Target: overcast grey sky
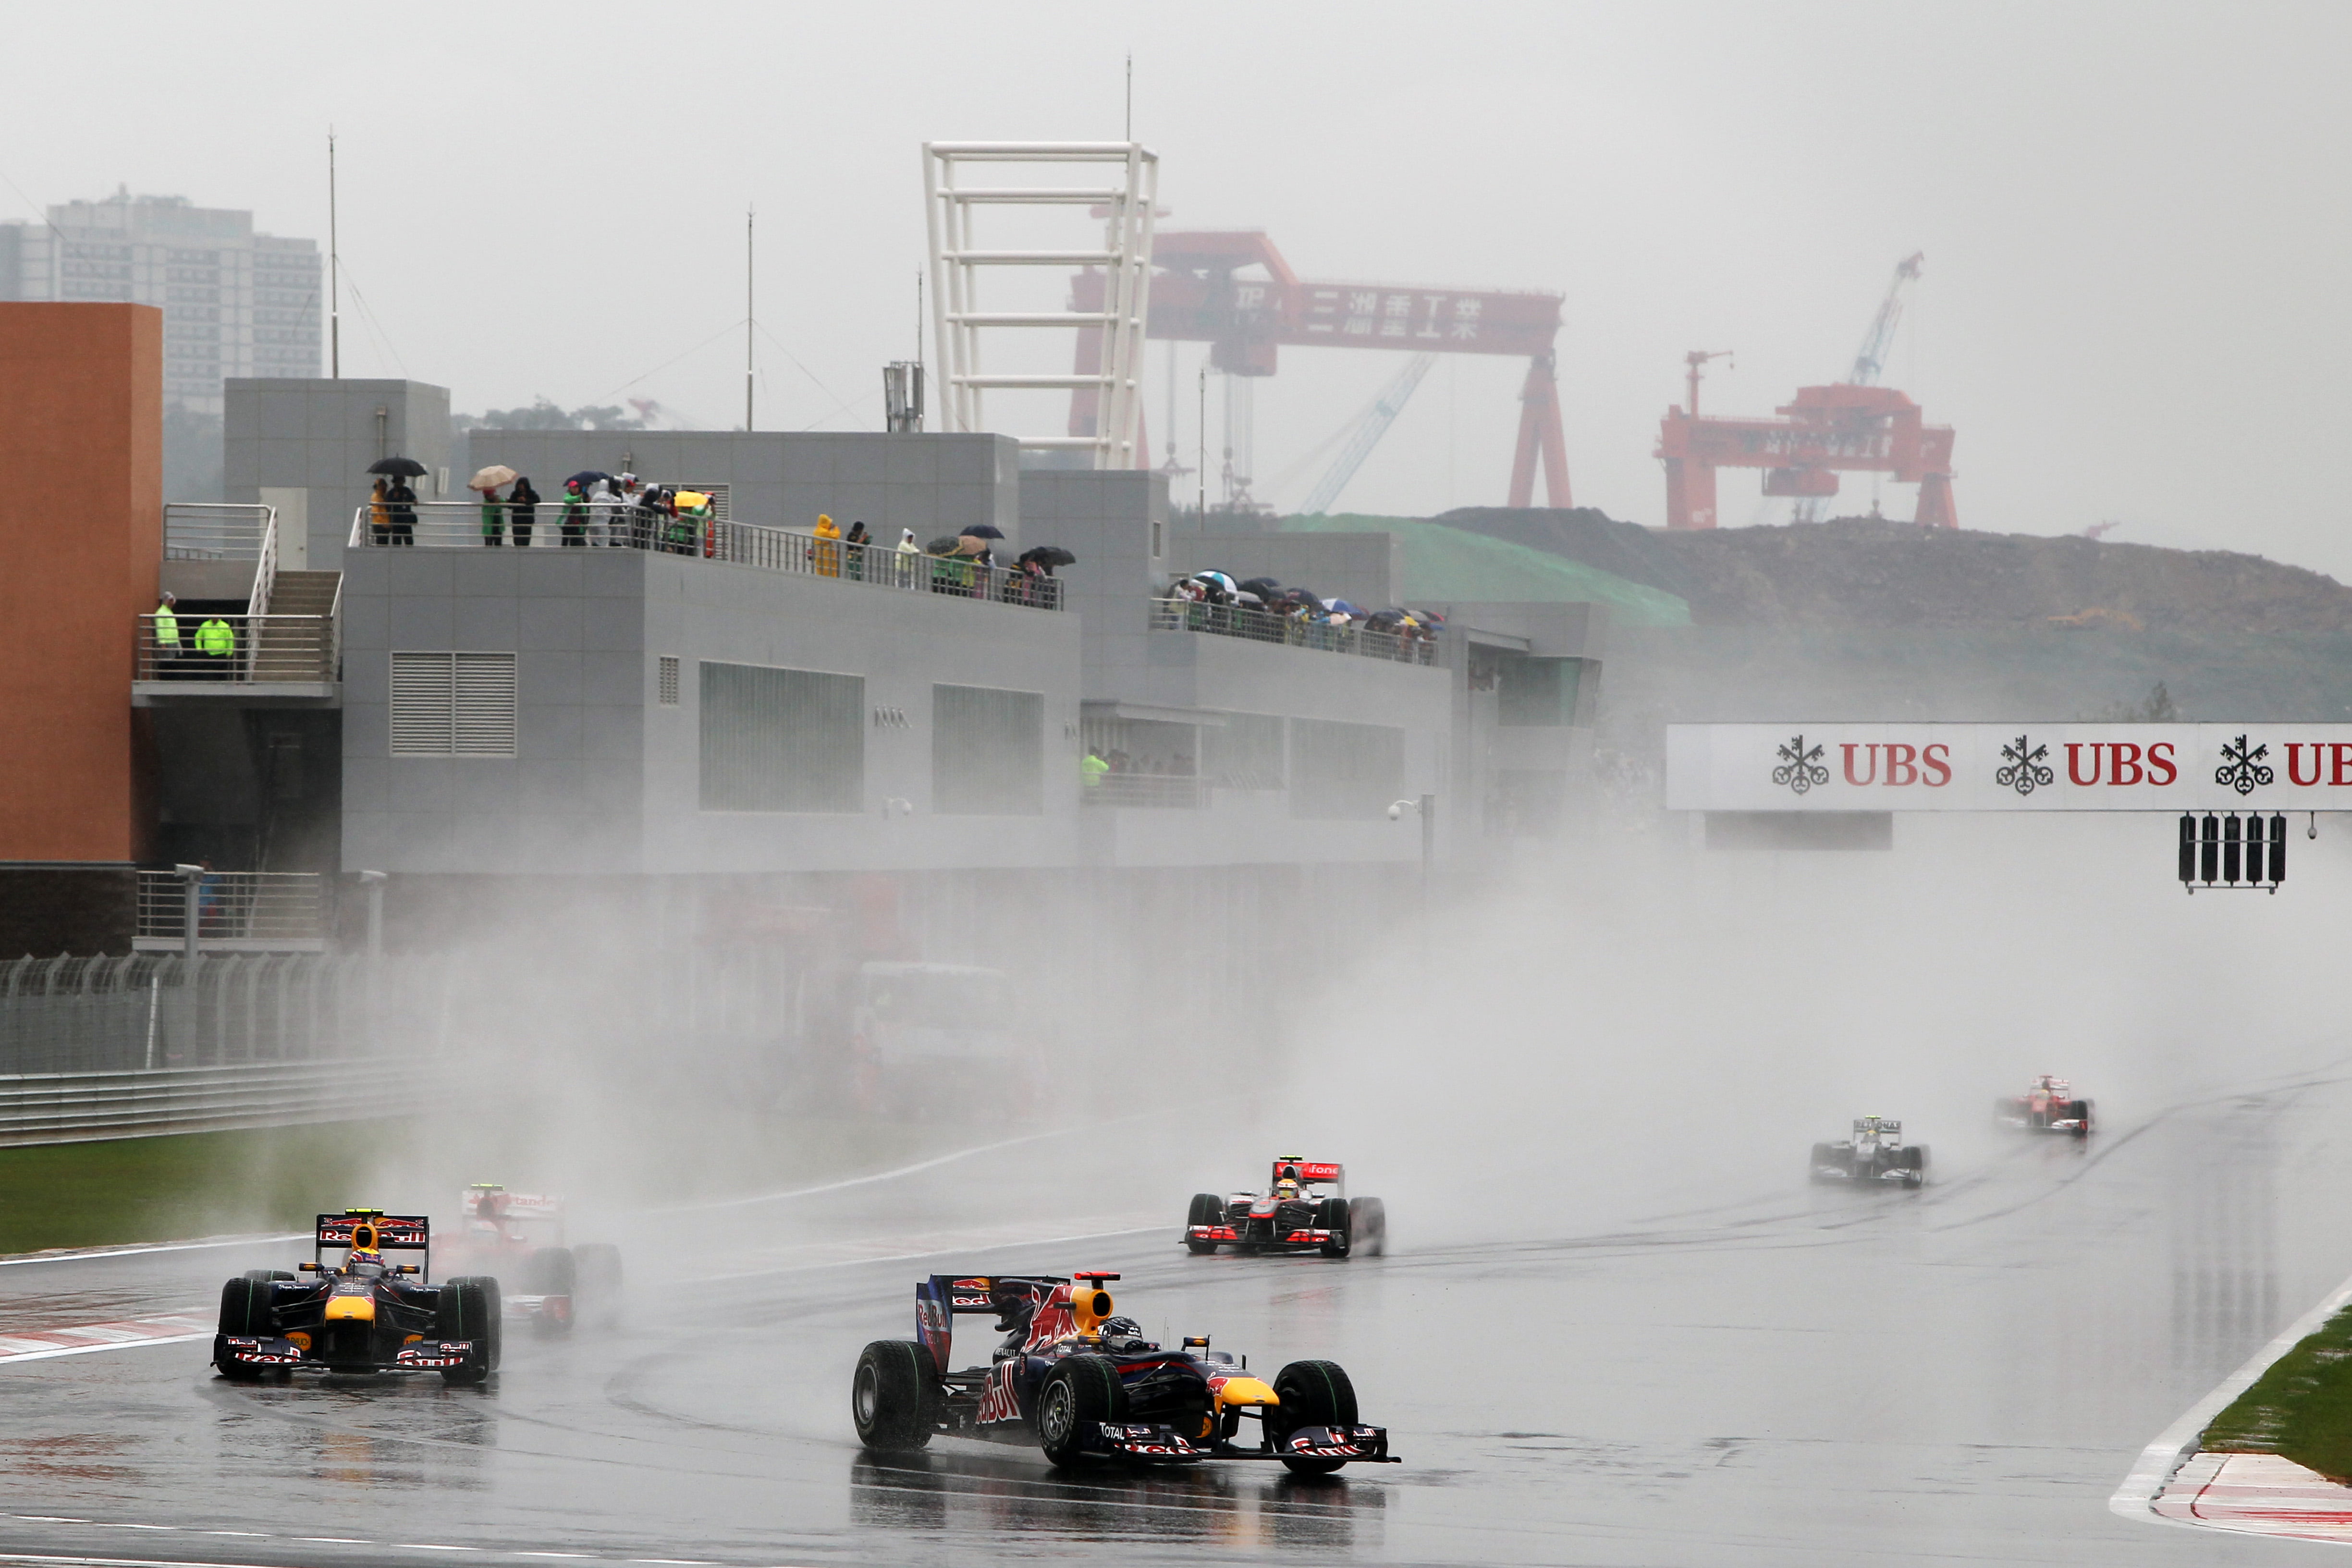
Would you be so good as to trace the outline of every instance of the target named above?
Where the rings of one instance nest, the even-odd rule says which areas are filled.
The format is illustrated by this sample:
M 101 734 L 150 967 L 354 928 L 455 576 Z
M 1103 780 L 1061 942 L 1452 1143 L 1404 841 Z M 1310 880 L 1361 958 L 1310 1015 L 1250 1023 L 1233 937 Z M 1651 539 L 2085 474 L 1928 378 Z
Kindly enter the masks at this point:
M 879 426 L 878 366 L 913 351 L 913 281 L 925 258 L 918 148 L 925 138 L 1104 139 L 1120 134 L 1123 55 L 1136 56 L 1136 132 L 1161 154 L 1166 226 L 1263 226 L 1307 275 L 1551 289 L 1567 295 L 1560 372 L 1576 500 L 1641 522 L 1664 521 L 1654 430 L 1691 347 L 1737 349 L 1708 385 L 1712 408 L 1759 413 L 1843 372 L 1898 257 L 1924 249 L 1927 268 L 1885 377 L 1957 428 L 1958 508 L 1969 528 L 2055 533 L 2120 519 L 2118 540 L 2251 550 L 2352 577 L 2339 436 L 2347 427 L 2347 65 L 2352 7 L 2338 4 L 1227 5 L 614 5 L 15 6 L 0 205 L 12 216 L 127 185 L 253 211 L 268 232 L 326 237 L 325 130 L 340 134 L 346 279 L 344 371 L 444 383 L 460 408 L 650 395 L 720 426 L 740 419 L 743 209 L 760 211 L 761 426 Z M 1436 369 L 1340 504 L 1410 514 L 1504 500 L 1521 365 L 1463 359 Z M 1278 475 L 1360 407 L 1399 363 L 1381 354 L 1293 352 L 1259 395 L 1259 473 Z M 1726 521 L 1759 515 L 1752 477 L 1726 477 Z M 1164 380 L 1155 345 L 1148 411 L 1160 445 Z M 1886 510 L 1909 516 L 1912 490 L 1888 486 Z

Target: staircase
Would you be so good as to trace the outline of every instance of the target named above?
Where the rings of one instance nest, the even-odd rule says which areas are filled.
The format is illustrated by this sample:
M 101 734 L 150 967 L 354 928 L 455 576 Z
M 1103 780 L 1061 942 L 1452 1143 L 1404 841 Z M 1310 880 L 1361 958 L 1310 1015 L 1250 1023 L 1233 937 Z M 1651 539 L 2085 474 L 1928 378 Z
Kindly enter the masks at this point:
M 335 665 L 339 643 L 334 624 L 340 592 L 340 571 L 279 571 L 273 574 L 268 599 L 268 614 L 255 622 L 251 680 L 257 682 L 331 682 L 337 679 Z

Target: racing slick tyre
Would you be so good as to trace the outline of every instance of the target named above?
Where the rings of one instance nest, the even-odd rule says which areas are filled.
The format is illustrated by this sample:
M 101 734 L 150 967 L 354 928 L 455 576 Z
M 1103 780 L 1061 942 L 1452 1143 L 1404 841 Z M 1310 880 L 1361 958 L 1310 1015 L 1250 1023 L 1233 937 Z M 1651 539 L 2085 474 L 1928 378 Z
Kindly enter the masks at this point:
M 251 1337 L 268 1334 L 272 1329 L 269 1310 L 270 1283 L 265 1279 L 257 1281 L 249 1275 L 226 1281 L 222 1291 L 217 1331 L 213 1362 L 221 1377 L 236 1381 L 257 1381 L 262 1374 L 262 1368 L 238 1364 L 229 1359 L 226 1341 L 228 1336 Z
M 1321 1244 L 1319 1250 L 1325 1258 L 1343 1258 L 1349 1256 L 1352 1248 L 1351 1214 L 1346 1201 L 1334 1198 L 1324 1200 L 1316 1206 L 1315 1227 L 1328 1232 L 1328 1238 Z
M 1349 1375 L 1334 1362 L 1313 1360 L 1288 1363 L 1276 1376 L 1273 1386 L 1280 1403 L 1282 1438 L 1303 1426 L 1354 1426 L 1359 1418 L 1356 1396 Z M 1282 1461 L 1295 1475 L 1328 1474 L 1342 1468 L 1346 1460 L 1285 1457 Z
M 462 1366 L 441 1369 L 445 1381 L 453 1384 L 478 1384 L 485 1382 L 499 1363 L 501 1300 L 496 1279 L 487 1277 L 463 1277 L 447 1281 L 439 1288 L 436 1339 L 471 1342 L 474 1348 Z
M 1114 1362 L 1094 1353 L 1067 1356 L 1046 1376 L 1036 1396 L 1035 1426 L 1041 1447 L 1050 1463 L 1056 1468 L 1075 1467 L 1085 1456 L 1085 1436 L 1094 1423 L 1124 1421 L 1128 1414 L 1127 1393 Z
M 1348 1199 L 1350 1234 L 1355 1249 L 1374 1256 L 1384 1256 L 1386 1233 L 1384 1200 L 1375 1197 Z
M 1206 1241 L 1193 1239 L 1190 1235 L 1191 1227 L 1201 1226 L 1214 1226 L 1223 1223 L 1224 1209 L 1223 1202 L 1213 1194 L 1195 1194 L 1192 1199 L 1188 1210 L 1186 1245 L 1194 1255 L 1209 1255 L 1217 1251 L 1219 1244 L 1213 1240 Z
M 872 1452 L 900 1452 L 919 1449 L 927 1445 L 935 1429 L 939 1399 L 929 1355 L 921 1344 L 913 1341 L 887 1340 L 870 1342 L 861 1353 L 853 1377 L 853 1418 L 862 1447 Z

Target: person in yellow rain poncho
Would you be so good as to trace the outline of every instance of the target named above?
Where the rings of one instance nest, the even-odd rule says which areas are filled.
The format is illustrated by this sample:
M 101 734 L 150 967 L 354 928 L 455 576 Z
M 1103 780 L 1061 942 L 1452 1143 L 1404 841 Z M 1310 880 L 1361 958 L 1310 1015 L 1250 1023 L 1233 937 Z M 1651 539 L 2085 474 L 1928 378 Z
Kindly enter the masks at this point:
M 712 517 L 711 498 L 706 493 L 679 489 L 673 495 L 675 512 L 667 529 L 669 551 L 683 554 L 703 553 L 715 542 L 708 538 L 707 528 Z
M 831 577 L 840 577 L 842 569 L 842 531 L 829 514 L 821 514 L 814 531 L 814 543 L 812 547 L 813 568 L 816 574 Z

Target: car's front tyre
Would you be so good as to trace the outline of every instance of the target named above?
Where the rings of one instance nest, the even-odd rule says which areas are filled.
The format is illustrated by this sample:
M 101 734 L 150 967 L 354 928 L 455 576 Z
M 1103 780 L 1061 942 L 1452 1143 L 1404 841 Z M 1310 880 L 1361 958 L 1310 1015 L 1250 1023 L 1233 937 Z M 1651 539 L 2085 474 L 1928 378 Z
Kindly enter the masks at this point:
M 1273 1386 L 1280 1403 L 1281 1437 L 1307 1426 L 1353 1426 L 1360 1417 L 1355 1392 L 1347 1373 L 1334 1362 L 1313 1360 L 1288 1363 L 1276 1375 Z M 1337 1472 L 1348 1462 L 1343 1459 L 1285 1457 L 1282 1461 L 1294 1474 L 1317 1475 Z
M 1204 1226 L 1214 1226 L 1222 1224 L 1224 1216 L 1224 1204 L 1216 1194 L 1203 1193 L 1193 1195 L 1188 1207 L 1186 1246 L 1194 1255 L 1209 1255 L 1217 1251 L 1219 1245 L 1216 1241 L 1195 1238 L 1191 1234 L 1192 1228 Z
M 1050 1463 L 1059 1468 L 1076 1465 L 1087 1454 L 1087 1436 L 1098 1423 L 1124 1421 L 1129 1411 L 1126 1390 L 1115 1364 L 1106 1357 L 1087 1353 L 1066 1357 L 1048 1373 L 1037 1394 L 1034 1421 L 1040 1445 Z

